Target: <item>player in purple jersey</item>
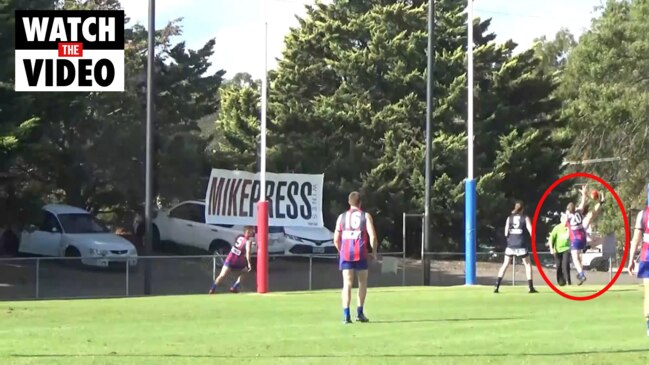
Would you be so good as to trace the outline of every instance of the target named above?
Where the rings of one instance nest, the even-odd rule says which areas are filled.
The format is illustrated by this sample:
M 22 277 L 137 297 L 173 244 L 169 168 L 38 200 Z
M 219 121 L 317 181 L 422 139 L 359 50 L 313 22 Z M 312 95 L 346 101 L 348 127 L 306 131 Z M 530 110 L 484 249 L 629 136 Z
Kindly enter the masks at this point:
M 567 223 L 569 230 L 571 254 L 576 269 L 578 274 L 579 285 L 582 285 L 586 278 L 583 269 L 581 254 L 586 248 L 588 237 L 587 231 L 597 216 L 604 201 L 604 194 L 599 194 L 599 201 L 596 205 L 594 211 L 589 211 L 589 206 L 586 202 L 587 196 L 587 185 L 583 184 L 581 191 L 581 196 L 579 204 L 576 208 L 574 203 L 569 203 L 567 207 L 568 222 Z
M 231 272 L 235 271 L 240 273 L 235 283 L 229 290 L 233 293 L 238 293 L 239 291 L 241 279 L 245 276 L 245 274 L 251 271 L 251 261 L 250 259 L 251 247 L 255 232 L 255 228 L 252 226 L 245 226 L 243 234 L 237 237 L 225 261 L 222 269 L 209 291 L 209 294 L 215 294 L 217 288 Z
M 628 270 L 631 275 L 637 272 L 637 277 L 643 280 L 644 288 L 644 314 L 647 326 L 647 334 L 649 337 L 649 207 L 646 207 L 645 209 L 639 212 L 636 218 L 634 233 L 631 244 L 630 253 L 630 258 L 628 266 Z M 636 264 L 635 260 L 637 248 L 641 246 L 638 268 L 636 272 Z
M 338 216 L 334 237 L 334 243 L 339 253 L 339 268 L 342 273 L 343 279 L 342 299 L 343 309 L 343 323 L 347 324 L 352 323 L 350 311 L 351 292 L 355 274 L 358 278 L 358 291 L 356 320 L 364 323 L 370 320 L 365 316 L 363 308 L 367 291 L 368 267 L 368 259 L 376 259 L 377 240 L 372 215 L 361 210 L 361 195 L 357 192 L 351 192 L 348 197 L 349 210 Z M 368 253 L 368 245 L 371 246 L 372 251 Z

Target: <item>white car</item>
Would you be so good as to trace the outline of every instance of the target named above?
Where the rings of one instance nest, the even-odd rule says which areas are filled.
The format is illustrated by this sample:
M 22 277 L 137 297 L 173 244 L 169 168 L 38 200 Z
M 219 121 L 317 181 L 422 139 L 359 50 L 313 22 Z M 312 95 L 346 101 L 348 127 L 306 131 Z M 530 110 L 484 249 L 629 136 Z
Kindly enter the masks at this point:
M 205 223 L 205 202 L 197 200 L 181 202 L 167 211 L 159 211 L 153 221 L 153 236 L 154 242 L 165 242 L 197 248 L 213 254 L 222 256 L 228 253 L 237 236 L 243 234 L 243 226 L 231 225 L 211 225 Z M 284 253 L 285 248 L 283 228 L 279 227 L 269 227 L 268 248 L 269 254 Z M 252 253 L 256 253 L 256 248 L 253 247 Z
M 286 238 L 286 253 L 298 255 L 313 254 L 336 254 L 337 251 L 333 243 L 333 232 L 324 227 L 284 227 L 284 231 Z
M 47 256 L 81 257 L 81 262 L 85 265 L 107 267 L 114 263 L 124 263 L 128 261 L 129 266 L 135 266 L 137 262 L 137 250 L 131 242 L 117 235 L 110 232 L 88 212 L 82 209 L 67 205 L 52 204 L 42 207 L 42 216 L 37 225 L 31 225 L 21 232 L 19 246 L 19 253 Z

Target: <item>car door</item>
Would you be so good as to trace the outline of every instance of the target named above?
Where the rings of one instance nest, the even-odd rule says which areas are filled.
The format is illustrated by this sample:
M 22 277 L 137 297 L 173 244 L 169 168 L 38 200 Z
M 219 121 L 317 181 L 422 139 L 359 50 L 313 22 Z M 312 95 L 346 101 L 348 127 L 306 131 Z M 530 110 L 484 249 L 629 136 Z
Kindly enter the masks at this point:
M 196 231 L 196 235 L 200 238 L 202 246 L 208 252 L 213 241 L 224 240 L 228 242 L 232 242 L 235 240 L 230 238 L 222 227 L 215 225 L 205 223 L 205 204 L 195 204 L 194 212 L 192 217 L 195 222 L 194 227 Z
M 206 250 L 207 250 L 212 240 L 211 237 L 216 234 L 214 227 L 205 224 L 204 215 L 204 205 L 193 203 L 186 203 L 176 207 L 169 212 L 170 219 L 173 223 L 171 234 L 172 240 L 177 243 Z
M 41 221 L 34 231 L 24 230 L 21 236 L 20 252 L 46 256 L 59 256 L 62 234 L 61 226 L 55 215 L 47 211 L 43 211 Z
M 191 219 L 191 207 L 190 203 L 184 203 L 171 209 L 169 213 L 169 235 L 172 241 L 175 243 L 183 245 L 192 246 L 191 229 L 193 226 Z
M 190 218 L 191 219 L 192 237 L 196 243 L 196 247 L 209 251 L 211 243 L 216 240 L 222 239 L 223 235 L 221 227 L 207 224 L 205 218 L 205 204 L 192 204 L 192 212 Z
M 223 241 L 225 241 L 232 245 L 234 244 L 236 239 L 239 235 L 243 235 L 243 226 L 235 225 L 218 224 L 214 226 L 219 230 L 218 238 Z

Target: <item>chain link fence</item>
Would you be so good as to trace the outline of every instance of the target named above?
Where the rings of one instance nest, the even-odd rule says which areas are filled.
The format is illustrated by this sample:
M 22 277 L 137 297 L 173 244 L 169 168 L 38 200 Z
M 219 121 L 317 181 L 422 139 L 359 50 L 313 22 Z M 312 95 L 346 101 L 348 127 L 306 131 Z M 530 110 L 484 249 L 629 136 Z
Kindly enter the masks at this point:
M 152 295 L 179 295 L 207 293 L 213 279 L 221 270 L 222 259 L 215 256 L 139 256 L 135 267 L 124 263 L 102 269 L 84 266 L 79 258 L 12 258 L 0 259 L 0 300 L 97 298 L 144 296 L 144 261 L 149 260 L 152 267 Z M 271 255 L 269 265 L 269 288 L 270 292 L 285 291 L 303 291 L 341 288 L 341 280 L 337 265 L 338 258 L 333 255 Z M 416 286 L 424 285 L 422 260 L 406 258 L 402 252 L 380 254 L 378 260 L 370 264 L 369 286 L 374 287 Z M 464 253 L 427 253 L 431 260 L 431 286 L 464 285 Z M 479 253 L 477 267 L 477 284 L 482 285 L 493 285 L 504 257 L 502 253 Z M 606 285 L 616 273 L 619 262 L 612 257 L 607 271 L 589 270 L 587 284 Z M 518 258 L 504 277 L 503 285 L 526 285 L 525 269 Z M 547 277 L 555 283 L 556 274 L 553 257 L 547 253 L 539 253 L 540 262 Z M 243 292 L 254 292 L 256 288 L 256 274 L 254 270 L 242 280 Z M 534 264 L 533 273 L 536 286 L 546 285 Z M 636 283 L 635 279 L 623 273 L 617 283 Z M 234 274 L 226 284 L 231 284 L 235 279 Z M 576 275 L 572 269 L 573 284 Z

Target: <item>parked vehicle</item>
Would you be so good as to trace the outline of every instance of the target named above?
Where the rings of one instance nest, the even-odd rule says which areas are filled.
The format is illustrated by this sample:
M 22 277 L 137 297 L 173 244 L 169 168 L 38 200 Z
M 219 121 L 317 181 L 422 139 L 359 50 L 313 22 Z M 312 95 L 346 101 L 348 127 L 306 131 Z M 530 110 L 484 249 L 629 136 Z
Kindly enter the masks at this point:
M 604 236 L 601 235 L 596 232 L 589 231 L 588 240 L 588 248 L 582 255 L 582 263 L 585 269 L 600 271 L 608 271 L 610 268 L 610 259 L 616 257 L 616 237 L 614 233 Z
M 159 211 L 153 221 L 153 238 L 154 244 L 159 246 L 166 243 L 191 247 L 206 251 L 212 254 L 222 256 L 228 253 L 236 237 L 243 233 L 243 226 L 237 225 L 213 225 L 205 223 L 205 201 L 196 200 L 182 202 L 167 210 Z M 282 227 L 269 227 L 268 250 L 270 254 L 284 253 L 285 248 L 284 233 Z M 253 254 L 256 250 L 256 245 L 253 245 Z
M 284 227 L 284 231 L 286 238 L 286 250 L 287 254 L 335 254 L 337 251 L 333 243 L 333 233 L 324 227 Z
M 112 233 L 88 212 L 82 209 L 67 205 L 51 204 L 43 207 L 40 221 L 27 226 L 20 234 L 19 253 L 46 256 L 81 257 L 81 264 L 100 267 L 107 267 L 112 264 L 128 262 L 129 266 L 135 266 L 137 262 L 137 250 L 131 242 L 117 235 Z

